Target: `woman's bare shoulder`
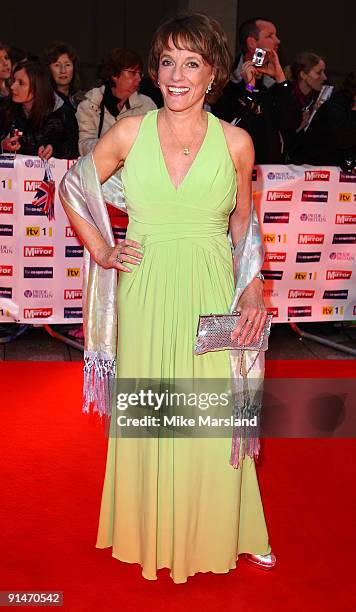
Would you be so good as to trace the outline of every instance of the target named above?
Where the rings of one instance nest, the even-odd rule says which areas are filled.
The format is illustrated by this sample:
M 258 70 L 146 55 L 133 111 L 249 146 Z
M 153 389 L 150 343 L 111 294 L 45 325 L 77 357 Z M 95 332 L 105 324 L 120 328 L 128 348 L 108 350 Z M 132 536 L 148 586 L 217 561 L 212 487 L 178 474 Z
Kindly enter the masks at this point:
M 232 159 L 236 168 L 243 166 L 246 168 L 253 165 L 255 153 L 252 139 L 246 130 L 230 124 L 222 120 L 220 120 L 225 136 L 227 145 Z
M 122 166 L 136 139 L 144 115 L 138 115 L 124 118 L 118 121 L 100 138 L 95 147 L 93 153 L 93 157 L 98 173 L 101 182 L 104 182 L 111 174 Z
M 120 138 L 121 142 L 123 140 L 131 145 L 132 145 L 137 136 L 142 121 L 145 115 L 143 114 L 141 115 L 126 117 L 117 121 L 111 129 L 113 130 L 113 136 L 116 138 Z
M 226 121 L 220 119 L 220 122 L 224 131 L 226 139 L 227 139 L 228 145 L 235 149 L 237 148 L 239 150 L 253 146 L 252 140 L 250 136 L 247 131 L 243 129 L 226 122 Z
M 118 121 L 100 138 L 95 147 L 94 152 L 94 159 L 107 159 L 111 160 L 111 163 L 122 164 L 134 143 L 140 128 L 141 123 L 145 115 L 138 115 L 136 116 L 127 117 Z

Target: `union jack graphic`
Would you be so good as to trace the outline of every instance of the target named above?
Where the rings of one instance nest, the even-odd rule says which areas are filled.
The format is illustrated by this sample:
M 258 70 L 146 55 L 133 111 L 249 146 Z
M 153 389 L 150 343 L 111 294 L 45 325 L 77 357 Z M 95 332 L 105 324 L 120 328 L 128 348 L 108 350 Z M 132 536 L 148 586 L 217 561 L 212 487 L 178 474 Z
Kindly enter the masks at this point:
M 44 177 L 35 193 L 32 203 L 34 205 L 42 208 L 46 215 L 49 221 L 55 220 L 54 207 L 55 184 L 52 172 L 47 161 L 44 162 L 45 168 L 45 172 Z

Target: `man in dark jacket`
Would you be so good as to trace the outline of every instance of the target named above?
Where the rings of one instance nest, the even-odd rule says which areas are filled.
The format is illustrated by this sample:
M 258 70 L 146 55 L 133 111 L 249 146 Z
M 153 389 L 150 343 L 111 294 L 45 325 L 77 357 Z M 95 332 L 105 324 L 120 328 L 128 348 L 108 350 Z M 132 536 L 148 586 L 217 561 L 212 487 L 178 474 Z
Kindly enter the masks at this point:
M 284 159 L 283 134 L 288 131 L 297 129 L 301 122 L 302 116 L 280 64 L 277 52 L 280 42 L 278 38 L 274 24 L 268 20 L 256 18 L 243 23 L 239 30 L 239 41 L 242 52 L 241 57 L 233 74 L 222 95 L 211 108 L 215 115 L 248 131 L 254 143 L 256 164 L 283 163 Z M 256 48 L 262 48 L 267 52 L 262 66 L 256 66 L 253 58 Z

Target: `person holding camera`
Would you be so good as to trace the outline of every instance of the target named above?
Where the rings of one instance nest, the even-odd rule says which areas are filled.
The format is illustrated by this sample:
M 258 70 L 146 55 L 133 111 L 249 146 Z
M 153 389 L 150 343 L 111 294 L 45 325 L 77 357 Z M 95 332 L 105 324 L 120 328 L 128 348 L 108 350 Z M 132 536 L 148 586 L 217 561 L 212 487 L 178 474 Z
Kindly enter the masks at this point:
M 297 129 L 301 122 L 302 118 L 301 112 L 280 63 L 277 51 L 280 43 L 274 23 L 260 19 L 253 19 L 242 24 L 239 30 L 239 39 L 242 52 L 240 61 L 222 95 L 212 106 L 212 112 L 218 117 L 241 127 L 249 133 L 254 143 L 256 164 L 281 163 L 285 162 L 283 135 Z
M 251 18 L 241 24 L 239 28 L 238 36 L 241 52 L 236 59 L 234 68 L 230 78 L 233 83 L 238 83 L 242 81 L 242 67 L 244 62 L 248 59 L 252 59 L 255 49 L 269 50 L 271 49 L 278 52 L 280 41 L 275 24 L 269 20 L 261 18 Z M 274 82 L 267 74 L 261 77 L 264 85 L 267 87 L 273 86 Z

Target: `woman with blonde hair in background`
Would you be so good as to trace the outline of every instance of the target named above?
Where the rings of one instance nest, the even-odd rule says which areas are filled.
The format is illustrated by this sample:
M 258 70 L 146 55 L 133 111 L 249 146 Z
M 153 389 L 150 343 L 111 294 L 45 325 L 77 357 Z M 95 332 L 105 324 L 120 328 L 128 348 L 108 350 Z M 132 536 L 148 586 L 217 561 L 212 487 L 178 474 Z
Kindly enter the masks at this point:
M 285 72 L 292 85 L 294 97 L 302 113 L 302 120 L 296 131 L 286 133 L 284 137 L 286 148 L 288 161 L 303 140 L 304 132 L 308 127 L 319 106 L 319 102 L 322 103 L 320 95 L 327 80 L 326 69 L 326 64 L 323 57 L 311 51 L 305 51 L 298 54 L 291 65 L 286 67 Z M 327 94 L 330 95 L 332 88 L 329 89 Z

